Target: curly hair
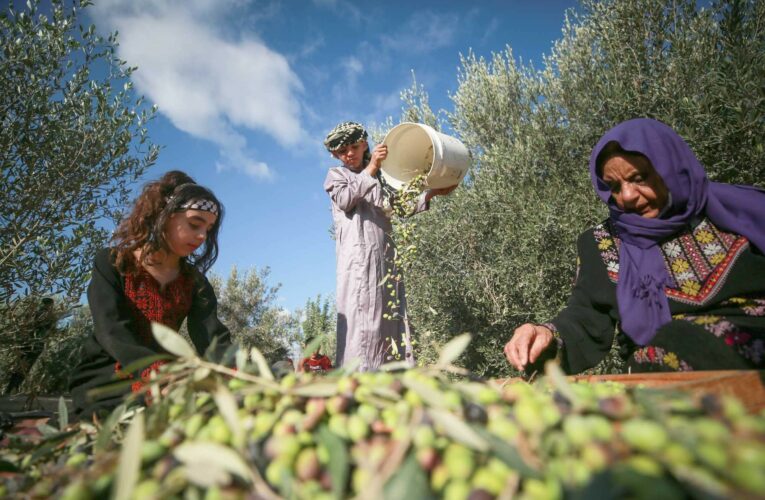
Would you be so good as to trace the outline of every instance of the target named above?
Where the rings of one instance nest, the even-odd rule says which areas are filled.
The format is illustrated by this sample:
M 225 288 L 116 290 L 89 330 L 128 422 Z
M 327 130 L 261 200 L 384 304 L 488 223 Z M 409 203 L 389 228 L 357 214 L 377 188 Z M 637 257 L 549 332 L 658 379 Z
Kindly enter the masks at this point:
M 196 183 L 190 176 L 180 171 L 169 171 L 158 180 L 147 183 L 134 203 L 132 211 L 119 224 L 112 238 L 116 267 L 124 274 L 135 274 L 140 266 L 146 264 L 151 255 L 159 251 L 170 250 L 164 234 L 167 221 L 173 214 L 184 210 L 183 205 L 188 201 L 194 199 L 204 199 L 214 202 L 218 207 L 218 213 L 214 225 L 208 232 L 201 252 L 182 259 L 181 264 L 195 268 L 203 274 L 212 267 L 218 255 L 218 235 L 224 214 L 224 207 L 209 189 Z M 140 262 L 136 262 L 133 252 L 139 248 L 141 256 Z

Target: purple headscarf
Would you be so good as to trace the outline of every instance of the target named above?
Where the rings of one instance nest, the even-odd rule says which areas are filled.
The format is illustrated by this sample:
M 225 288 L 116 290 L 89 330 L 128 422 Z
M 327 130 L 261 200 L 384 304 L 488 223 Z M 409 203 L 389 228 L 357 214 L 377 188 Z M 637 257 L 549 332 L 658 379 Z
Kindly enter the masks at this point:
M 590 160 L 591 179 L 597 193 L 609 209 L 611 219 L 621 240 L 619 280 L 617 286 L 617 300 L 623 330 L 639 345 L 647 345 L 661 326 L 671 321 L 668 301 L 663 288 L 673 283 L 665 267 L 659 244 L 684 228 L 695 218 L 706 216 L 716 225 L 727 231 L 744 236 L 761 251 L 765 251 L 765 192 L 754 187 L 710 182 L 703 167 L 687 144 L 672 128 L 656 120 L 641 118 L 623 122 L 609 130 L 599 141 L 593 150 Z M 612 141 L 617 142 L 624 151 L 639 153 L 647 157 L 664 181 L 671 196 L 671 207 L 658 218 L 647 218 L 620 210 L 611 196 L 610 188 L 597 173 L 597 159 L 604 147 Z

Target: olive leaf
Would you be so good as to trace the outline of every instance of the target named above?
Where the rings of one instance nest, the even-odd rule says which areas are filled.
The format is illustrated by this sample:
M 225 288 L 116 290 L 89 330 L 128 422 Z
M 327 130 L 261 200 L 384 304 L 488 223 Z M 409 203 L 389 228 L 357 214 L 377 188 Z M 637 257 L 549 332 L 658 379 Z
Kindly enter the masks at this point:
M 440 425 L 443 429 L 454 441 L 459 442 L 472 449 L 482 452 L 486 452 L 489 448 L 489 443 L 481 436 L 469 425 L 465 421 L 448 411 L 431 408 L 427 412 L 430 417 L 436 424 Z
M 424 500 L 434 498 L 425 472 L 419 465 L 414 452 L 410 452 L 400 468 L 386 484 L 383 493 L 383 498 L 387 500 L 415 499 Z
M 233 437 L 233 442 L 238 449 L 244 444 L 244 432 L 237 412 L 238 408 L 236 400 L 232 394 L 224 384 L 219 384 L 213 395 L 216 404 L 224 420 L 231 430 Z
M 330 381 L 319 380 L 319 381 L 312 383 L 301 385 L 291 390 L 290 393 L 298 396 L 307 397 L 330 397 L 336 395 L 338 391 L 336 382 L 330 380 Z
M 221 471 L 233 474 L 248 482 L 252 480 L 252 473 L 249 467 L 239 454 L 230 448 L 216 443 L 208 442 L 185 442 L 174 449 L 173 454 L 175 458 L 186 465 L 191 469 L 198 470 L 205 470 L 209 473 L 221 477 Z
M 552 360 L 545 362 L 545 374 L 553 387 L 575 407 L 581 406 L 581 398 L 578 397 L 572 388 L 559 364 Z
M 65 401 L 62 395 L 58 401 L 58 412 L 59 430 L 64 431 L 69 424 L 68 415 L 68 409 Z
M 411 368 L 410 363 L 406 361 L 392 361 L 381 365 L 379 369 L 382 371 L 392 371 L 390 372 L 401 370 L 405 370 Z
M 211 368 L 204 366 L 206 367 L 201 367 L 196 369 L 193 373 L 193 380 L 198 382 L 199 381 L 203 380 L 209 376 L 211 372 Z
M 464 333 L 452 339 L 442 348 L 437 365 L 446 366 L 451 364 L 465 351 L 471 340 L 472 336 L 468 333 Z
M 428 405 L 437 408 L 444 408 L 445 406 L 443 395 L 440 391 L 434 389 L 423 383 L 413 379 L 407 378 L 402 378 L 402 382 L 404 386 L 413 391 L 422 398 L 422 400 Z
M 275 379 L 267 361 L 259 349 L 253 347 L 250 352 L 251 358 L 256 364 L 258 368 L 259 374 L 266 379 L 272 381 Z
M 152 332 L 157 342 L 168 352 L 182 358 L 194 359 L 198 357 L 193 347 L 182 337 L 171 329 L 164 325 L 156 322 L 152 322 Z
M 246 349 L 237 349 L 235 356 L 235 363 L 238 370 L 244 370 L 247 364 L 248 360 L 248 355 Z
M 319 429 L 317 437 L 318 441 L 328 450 L 329 458 L 328 466 L 331 480 L 333 494 L 335 498 L 341 498 L 344 496 L 349 473 L 350 459 L 348 451 L 342 439 L 329 430 L 328 425 L 322 425 Z
M 141 455 L 141 451 L 144 439 L 144 417 L 143 413 L 138 413 L 131 423 L 122 446 L 116 477 L 116 487 L 113 498 L 116 500 L 130 500 L 133 496 L 134 489 L 140 475 Z
M 523 477 L 534 478 L 538 478 L 542 475 L 527 462 L 523 458 L 514 445 L 496 436 L 484 428 L 477 426 L 470 426 L 474 431 L 488 441 L 494 454 L 507 465 L 512 469 L 520 473 Z
M 125 403 L 118 406 L 110 413 L 99 432 L 94 447 L 97 452 L 105 449 L 113 438 L 113 432 L 126 412 L 127 407 Z
M 302 357 L 309 357 L 321 347 L 322 337 L 316 337 L 309 343 L 305 347 L 302 352 Z

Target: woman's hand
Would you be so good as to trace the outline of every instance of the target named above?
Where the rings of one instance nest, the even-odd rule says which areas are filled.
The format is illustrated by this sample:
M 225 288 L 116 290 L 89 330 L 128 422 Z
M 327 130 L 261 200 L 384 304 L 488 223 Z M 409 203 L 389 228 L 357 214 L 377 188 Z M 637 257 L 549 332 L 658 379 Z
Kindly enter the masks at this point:
M 539 325 L 528 323 L 517 328 L 514 333 L 510 341 L 505 345 L 504 352 L 508 362 L 512 365 L 519 371 L 523 371 L 527 364 L 534 363 L 545 349 L 549 347 L 552 342 L 554 337 L 552 332 L 549 328 Z
M 458 187 L 458 184 L 444 188 L 431 189 L 427 191 L 426 198 L 429 202 L 434 196 L 443 195 L 448 195 Z
M 365 169 L 370 176 L 374 177 L 377 173 L 381 165 L 382 161 L 386 159 L 388 154 L 388 149 L 386 145 L 382 144 L 377 144 L 371 154 L 371 158 L 369 163 Z

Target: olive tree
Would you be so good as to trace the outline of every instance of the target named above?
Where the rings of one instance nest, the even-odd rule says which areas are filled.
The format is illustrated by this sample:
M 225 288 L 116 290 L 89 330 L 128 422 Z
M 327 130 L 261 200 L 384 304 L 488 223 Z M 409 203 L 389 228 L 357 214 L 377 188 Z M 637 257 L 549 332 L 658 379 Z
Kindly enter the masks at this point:
M 295 314 L 299 318 L 301 338 L 304 347 L 307 347 L 306 343 L 310 339 L 318 340 L 318 347 L 321 353 L 328 356 L 334 361 L 336 354 L 336 310 L 334 301 L 327 297 L 322 298 L 320 294 L 314 298 L 309 298 L 302 310 L 298 310 Z
M 575 242 L 578 234 L 607 215 L 592 191 L 587 167 L 592 146 L 607 129 L 623 120 L 646 115 L 670 124 L 689 142 L 713 180 L 765 186 L 765 32 L 765 3 L 752 0 L 717 1 L 702 9 L 695 0 L 582 1 L 578 10 L 568 12 L 562 33 L 539 69 L 517 63 L 510 47 L 486 60 L 469 53 L 462 57 L 453 109 L 446 113 L 449 127 L 470 148 L 474 160 L 468 181 L 448 197 L 438 198 L 430 211 L 418 216 L 419 257 L 406 276 L 410 310 L 420 341 L 419 357 L 427 363 L 451 336 L 467 331 L 475 337 L 462 362 L 481 375 L 502 376 L 511 373 L 501 351 L 516 326 L 527 321 L 544 321 L 557 314 L 570 292 L 576 268 Z M 406 105 L 422 108 L 422 101 L 410 97 Z M 428 108 L 419 114 L 407 109 L 409 116 L 428 116 Z
M 116 34 L 105 39 L 98 35 L 93 25 L 86 27 L 79 25 L 80 9 L 88 3 L 76 1 L 69 9 L 61 1 L 53 1 L 50 16 L 42 15 L 35 0 L 22 11 L 10 7 L 0 15 L 0 107 L 0 161 L 3 165 L 0 186 L 0 300 L 7 304 L 20 295 L 59 294 L 78 299 L 86 282 L 94 250 L 105 243 L 108 233 L 102 222 L 113 220 L 126 203 L 130 186 L 156 160 L 158 148 L 149 144 L 144 126 L 152 115 L 132 93 L 129 78 L 133 70 L 116 57 Z
M 243 347 L 256 347 L 268 358 L 278 351 L 289 348 L 298 338 L 297 319 L 287 311 L 277 305 L 278 295 L 281 284 L 269 285 L 270 269 L 266 267 L 260 270 L 252 269 L 241 273 L 234 266 L 225 282 L 219 275 L 211 274 L 210 280 L 218 299 L 218 316 L 231 332 L 233 340 Z
M 1 371 L 8 374 L 20 357 L 12 355 L 16 346 L 25 352 L 35 345 L 36 315 L 45 297 L 56 297 L 56 310 L 63 311 L 79 300 L 89 276 L 92 256 L 108 240 L 108 227 L 126 204 L 131 185 L 155 162 L 159 149 L 148 141 L 145 125 L 155 113 L 133 94 L 129 78 L 134 70 L 116 56 L 117 35 L 101 37 L 93 25 L 81 26 L 81 11 L 90 2 L 52 0 L 43 13 L 38 0 L 31 0 L 18 9 L 13 1 L 0 15 L 0 179 L 0 343 L 5 347 L 0 358 Z

